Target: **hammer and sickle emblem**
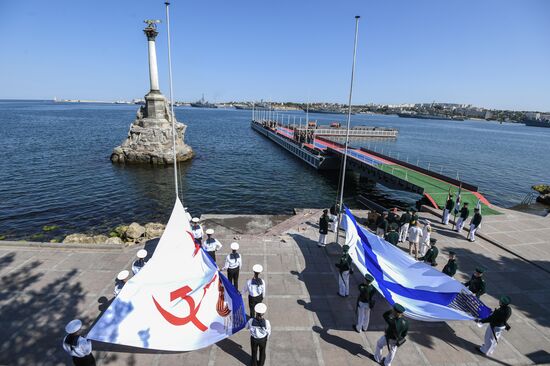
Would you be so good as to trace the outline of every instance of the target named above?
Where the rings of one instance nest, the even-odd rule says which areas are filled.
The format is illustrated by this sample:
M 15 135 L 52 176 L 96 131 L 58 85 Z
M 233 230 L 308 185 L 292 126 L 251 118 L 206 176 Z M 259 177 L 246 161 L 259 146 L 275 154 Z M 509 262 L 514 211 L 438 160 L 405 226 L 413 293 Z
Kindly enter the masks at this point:
M 217 277 L 217 273 L 209 283 L 204 286 L 201 299 L 197 305 L 192 297 L 188 295 L 192 290 L 188 285 L 184 286 L 171 292 L 170 295 L 170 302 L 180 298 L 188 303 L 189 307 L 189 315 L 184 317 L 177 316 L 164 309 L 156 300 L 153 295 L 152 297 L 154 304 L 159 312 L 171 325 L 182 326 L 190 322 L 194 324 L 198 329 L 204 332 L 208 329 L 198 318 L 197 315 L 207 290 Z

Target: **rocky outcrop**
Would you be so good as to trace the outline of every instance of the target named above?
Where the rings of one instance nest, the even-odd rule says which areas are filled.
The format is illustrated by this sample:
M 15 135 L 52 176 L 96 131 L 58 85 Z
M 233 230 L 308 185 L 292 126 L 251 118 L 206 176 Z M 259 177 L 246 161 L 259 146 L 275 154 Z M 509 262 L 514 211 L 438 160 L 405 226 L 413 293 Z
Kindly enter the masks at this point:
M 124 242 L 121 238 L 117 237 L 111 237 L 106 240 L 105 244 L 120 244 L 120 245 L 124 244 Z
M 145 227 L 144 227 L 139 224 L 135 222 L 131 224 L 130 224 L 124 235 L 126 239 L 129 239 L 134 241 L 138 239 L 144 235 L 146 230 L 145 231 Z
M 165 227 L 166 226 L 160 223 L 149 223 L 145 225 L 145 235 L 148 239 L 157 238 L 161 237 L 164 231 Z
M 90 235 L 79 233 L 71 234 L 65 237 L 62 243 L 93 244 L 120 244 L 131 245 L 140 244 L 152 239 L 161 237 L 165 229 L 165 225 L 160 223 L 148 223 L 144 225 L 135 222 L 129 225 L 120 225 L 113 229 L 109 234 L 109 236 L 101 234 L 97 235 Z
M 550 205 L 550 185 L 544 185 L 543 184 L 539 185 L 531 186 L 533 187 L 531 188 L 539 193 L 539 195 L 536 200 L 540 203 L 547 205 Z
M 130 127 L 128 135 L 125 141 L 119 146 L 114 149 L 110 159 L 113 163 L 126 164 L 142 164 L 165 165 L 174 163 L 172 133 L 172 118 L 165 97 L 157 91 L 152 91 L 145 96 L 146 106 L 141 106 L 137 113 L 136 119 Z M 176 139 L 176 160 L 179 162 L 188 160 L 193 157 L 193 152 L 191 148 L 184 143 L 184 137 L 186 126 L 182 123 L 175 121 Z
M 92 244 L 94 239 L 90 236 L 84 234 L 80 234 L 76 233 L 78 234 L 71 234 L 66 237 L 63 241 L 63 243 L 67 243 L 86 244 Z

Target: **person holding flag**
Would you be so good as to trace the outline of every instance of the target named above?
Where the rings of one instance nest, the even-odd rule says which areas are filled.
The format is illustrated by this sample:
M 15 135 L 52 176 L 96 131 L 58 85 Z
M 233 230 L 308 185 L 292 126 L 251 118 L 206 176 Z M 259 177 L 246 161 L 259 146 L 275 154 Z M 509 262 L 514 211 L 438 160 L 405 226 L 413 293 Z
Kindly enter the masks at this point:
M 374 277 L 369 274 L 365 274 L 364 278 L 365 282 L 359 285 L 359 296 L 357 300 L 356 312 L 357 314 L 357 321 L 355 325 L 354 324 L 354 328 L 359 334 L 361 331 L 367 331 L 369 323 L 370 317 L 370 310 L 374 307 L 375 303 L 374 296 L 377 292 L 375 288 L 372 284 Z
M 387 311 L 382 315 L 387 324 L 384 335 L 377 341 L 374 357 L 375 361 L 386 366 L 390 366 L 396 354 L 398 347 L 405 343 L 409 325 L 408 320 L 403 317 L 405 309 L 402 305 L 395 303 L 392 310 Z M 381 352 L 384 347 L 387 347 L 389 352 L 385 358 L 381 358 Z
M 348 252 L 350 248 L 348 245 L 343 245 L 342 250 L 342 255 L 340 258 L 339 262 L 335 264 L 339 271 L 339 287 L 338 296 L 345 297 L 349 296 L 349 277 L 352 272 L 352 259 Z
M 255 264 L 252 269 L 254 273 L 254 277 L 248 280 L 245 287 L 243 295 L 248 293 L 249 305 L 250 317 L 253 318 L 255 317 L 255 306 L 263 301 L 266 294 L 266 284 L 264 280 L 258 277 L 263 270 L 263 266 L 259 264 Z
M 230 245 L 232 252 L 227 255 L 225 261 L 224 268 L 223 266 L 222 271 L 227 269 L 227 275 L 228 279 L 234 286 L 238 290 L 238 281 L 240 268 L 242 267 L 242 259 L 240 255 L 237 251 L 238 251 L 240 246 L 237 242 L 234 242 Z
M 449 187 L 449 192 L 447 200 L 443 211 L 442 224 L 447 225 L 449 221 L 449 217 L 452 210 L 453 210 L 454 206 L 453 196 Z
M 481 205 L 479 199 L 477 205 L 474 211 L 474 215 L 471 221 L 470 222 L 470 229 L 467 238 L 470 242 L 474 242 L 475 240 L 475 234 L 478 229 L 480 226 L 482 220 L 481 209 Z
M 468 217 L 470 212 L 468 207 L 469 203 L 465 202 L 463 206 L 460 210 L 460 215 L 458 219 L 455 231 L 460 232 L 463 228 Z
M 485 334 L 484 344 L 480 347 L 475 348 L 481 353 L 488 356 L 493 353 L 498 343 L 498 341 L 503 331 L 511 329 L 510 325 L 507 322 L 511 316 L 512 311 L 509 305 L 511 301 L 510 297 L 506 296 L 502 296 L 499 300 L 499 308 L 495 309 L 493 313 L 488 317 L 479 321 L 480 324 L 490 323 Z
M 460 212 L 461 198 L 461 183 L 460 185 L 457 194 L 456 200 L 454 205 L 453 216 L 454 216 L 453 221 L 454 221 L 453 226 L 453 230 L 455 229 L 456 217 L 459 212 Z
M 83 323 L 78 319 L 74 319 L 67 324 L 65 328 L 67 335 L 64 337 L 62 345 L 64 350 L 72 357 L 73 364 L 77 366 L 96 366 L 96 361 L 92 352 L 92 342 L 79 334 Z

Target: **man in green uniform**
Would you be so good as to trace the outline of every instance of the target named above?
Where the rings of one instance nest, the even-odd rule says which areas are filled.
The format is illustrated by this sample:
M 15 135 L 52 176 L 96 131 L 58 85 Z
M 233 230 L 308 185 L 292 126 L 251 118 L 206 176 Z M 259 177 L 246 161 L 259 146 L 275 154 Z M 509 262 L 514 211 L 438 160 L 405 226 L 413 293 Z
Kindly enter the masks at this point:
M 351 265 L 352 263 L 352 259 L 348 252 L 350 246 L 346 245 L 343 245 L 342 250 L 343 252 L 338 263 L 336 263 L 336 266 L 339 270 L 339 289 L 338 293 L 341 297 L 345 297 L 349 296 L 349 277 L 351 272 L 352 274 L 352 269 Z
M 480 347 L 475 347 L 478 351 L 486 355 L 491 355 L 494 351 L 497 345 L 499 339 L 503 331 L 511 328 L 507 322 L 511 316 L 512 311 L 509 305 L 512 300 L 507 296 L 502 296 L 499 301 L 499 308 L 495 309 L 493 313 L 488 317 L 480 321 L 480 323 L 489 323 L 489 326 L 486 331 L 485 335 L 484 344 Z
M 396 223 L 392 223 L 389 227 L 390 232 L 386 234 L 385 240 L 390 243 L 397 246 L 397 245 L 399 241 L 399 235 L 396 230 L 397 229 L 397 225 Z
M 452 277 L 456 274 L 457 268 L 456 258 L 456 254 L 454 251 L 450 251 L 449 254 L 449 258 L 447 263 L 444 267 L 442 271 L 442 273 L 443 273 L 451 277 Z
M 375 303 L 373 296 L 376 294 L 376 290 L 372 284 L 374 278 L 370 274 L 366 274 L 364 283 L 359 285 L 359 297 L 358 297 L 356 310 L 357 314 L 357 321 L 353 328 L 358 332 L 362 331 L 360 330 L 366 331 L 368 328 L 370 317 L 370 311 L 373 307 Z
M 382 315 L 387 324 L 384 335 L 378 340 L 374 356 L 375 361 L 386 366 L 391 366 L 391 363 L 394 358 L 397 351 L 397 348 L 403 344 L 408 331 L 408 320 L 403 317 L 405 309 L 402 305 L 395 303 L 392 310 L 387 311 Z M 384 347 L 387 347 L 389 352 L 385 358 L 381 358 L 381 352 Z
M 484 280 L 482 277 L 485 269 L 477 267 L 475 271 L 470 280 L 464 283 L 463 285 L 467 287 L 471 292 L 475 294 L 478 298 L 486 292 L 486 285 Z
M 439 252 L 437 247 L 436 246 L 437 239 L 433 238 L 430 238 L 430 244 L 431 246 L 423 257 L 420 257 L 419 260 L 421 260 L 427 263 L 431 264 L 431 266 L 435 266 L 437 265 L 436 260 L 437 257 Z
M 480 212 L 479 208 L 475 208 L 474 211 L 474 215 L 470 223 L 470 227 L 469 232 L 467 238 L 470 242 L 474 242 L 475 240 L 475 234 L 476 232 L 479 228 L 482 220 L 482 216 Z
M 323 248 L 326 244 L 326 240 L 328 232 L 329 224 L 329 220 L 328 211 L 329 210 L 325 209 L 322 215 L 319 220 L 319 234 L 320 234 L 318 242 L 318 246 Z
M 451 194 L 449 194 L 449 196 L 446 202 L 446 204 L 443 213 L 442 222 L 440 223 L 447 225 L 449 221 L 450 214 L 452 211 L 454 207 L 455 202 L 454 204 L 453 195 Z
M 465 202 L 463 206 L 460 211 L 460 215 L 457 221 L 456 228 L 456 232 L 460 232 L 463 228 L 466 221 L 469 215 L 468 202 Z
M 407 208 L 405 212 L 400 218 L 399 238 L 399 242 L 403 242 L 406 241 L 410 223 L 411 219 L 411 216 L 408 209 Z

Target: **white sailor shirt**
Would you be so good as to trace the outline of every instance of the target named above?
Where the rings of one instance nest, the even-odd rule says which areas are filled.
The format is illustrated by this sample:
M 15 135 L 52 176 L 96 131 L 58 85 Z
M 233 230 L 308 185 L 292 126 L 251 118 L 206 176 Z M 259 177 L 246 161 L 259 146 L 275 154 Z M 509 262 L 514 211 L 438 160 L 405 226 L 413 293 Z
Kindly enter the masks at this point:
M 135 261 L 134 261 L 132 265 L 132 271 L 134 275 L 138 273 L 144 266 L 146 261 L 139 259 Z
M 201 226 L 199 225 L 195 226 L 191 226 L 192 233 L 194 238 L 197 239 L 199 239 L 203 237 L 203 230 Z
M 244 290 L 244 293 L 249 293 L 249 295 L 253 297 L 257 297 L 261 295 L 266 296 L 266 284 L 265 280 L 261 279 L 258 280 L 260 280 L 262 284 L 260 285 L 253 283 L 253 279 L 249 279 L 246 284 L 246 286 Z
M 262 326 L 260 321 L 254 318 L 252 318 L 247 321 L 245 328 L 249 329 L 250 333 L 253 338 L 260 339 L 265 337 L 269 337 L 271 333 L 271 328 L 269 320 L 263 319 L 261 319 L 265 322 L 265 326 Z
M 216 239 L 212 238 L 210 239 L 206 239 L 206 240 L 202 242 L 202 247 L 205 251 L 210 252 L 219 250 L 222 246 L 222 244 Z
M 83 337 L 79 336 L 76 346 L 69 345 L 66 341 L 68 335 L 63 338 L 63 349 L 73 357 L 77 357 L 80 358 L 84 357 L 88 355 L 92 352 L 92 345 L 91 341 Z
M 234 269 L 238 268 L 240 269 L 242 265 L 242 259 L 240 255 L 241 254 L 236 253 L 237 257 L 237 258 L 232 257 L 233 253 L 229 253 L 226 258 L 224 266 L 222 270 L 228 269 Z

